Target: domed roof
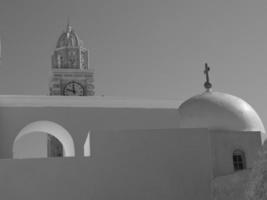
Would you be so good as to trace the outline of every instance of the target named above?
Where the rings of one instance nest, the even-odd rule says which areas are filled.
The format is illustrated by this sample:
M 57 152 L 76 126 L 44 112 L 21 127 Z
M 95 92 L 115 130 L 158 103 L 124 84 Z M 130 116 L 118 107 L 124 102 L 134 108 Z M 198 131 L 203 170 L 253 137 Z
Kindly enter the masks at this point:
M 69 24 L 68 24 L 66 29 L 67 30 L 63 32 L 59 38 L 57 42 L 56 48 L 67 47 L 79 47 L 80 45 L 80 41 L 77 35 Z
M 259 131 L 262 133 L 266 133 L 262 122 L 260 118 L 256 112 L 248 103 L 241 99 L 232 95 L 217 92 L 207 91 L 199 95 L 193 97 L 189 99 L 180 105 L 179 109 L 180 121 L 180 128 L 206 128 L 220 130 L 247 131 Z

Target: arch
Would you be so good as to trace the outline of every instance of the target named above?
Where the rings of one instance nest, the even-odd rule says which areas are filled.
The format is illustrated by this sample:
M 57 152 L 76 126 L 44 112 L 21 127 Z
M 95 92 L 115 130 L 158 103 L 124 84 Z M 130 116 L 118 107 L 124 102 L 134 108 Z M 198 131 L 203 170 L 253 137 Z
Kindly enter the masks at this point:
M 232 160 L 233 158 L 233 166 L 235 171 L 242 170 L 246 168 L 246 161 L 245 152 L 239 149 L 237 149 L 233 151 Z
M 67 157 L 71 157 L 75 156 L 75 149 L 73 140 L 71 136 L 67 130 L 65 128 L 58 124 L 54 122 L 50 121 L 35 121 L 37 122 L 33 122 L 25 126 L 19 133 L 16 137 L 13 143 L 13 153 L 14 151 L 15 143 L 22 137 L 24 136 L 35 132 L 44 133 L 51 135 L 55 137 L 61 142 L 63 146 L 64 156 Z

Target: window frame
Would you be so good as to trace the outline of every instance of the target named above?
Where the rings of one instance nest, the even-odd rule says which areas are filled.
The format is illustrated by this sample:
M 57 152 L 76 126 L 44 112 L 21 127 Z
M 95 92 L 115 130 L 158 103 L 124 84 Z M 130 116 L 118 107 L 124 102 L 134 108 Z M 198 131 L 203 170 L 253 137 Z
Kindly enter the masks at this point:
M 246 159 L 245 152 L 243 150 L 239 149 L 235 149 L 232 154 L 232 160 L 234 171 L 238 171 L 246 169 Z

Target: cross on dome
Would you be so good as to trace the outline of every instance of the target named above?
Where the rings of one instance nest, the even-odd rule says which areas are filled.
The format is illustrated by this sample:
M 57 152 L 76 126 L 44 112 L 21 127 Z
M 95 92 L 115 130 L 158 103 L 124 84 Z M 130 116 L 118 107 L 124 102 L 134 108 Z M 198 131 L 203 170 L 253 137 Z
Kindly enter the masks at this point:
M 66 32 L 69 33 L 72 31 L 72 26 L 71 28 L 69 17 L 67 20 Z
M 206 83 L 205 81 L 204 86 L 207 90 L 208 91 L 211 89 L 212 85 L 210 82 L 209 77 L 209 73 L 210 69 L 207 63 L 205 63 L 205 68 L 204 73 L 206 76 Z

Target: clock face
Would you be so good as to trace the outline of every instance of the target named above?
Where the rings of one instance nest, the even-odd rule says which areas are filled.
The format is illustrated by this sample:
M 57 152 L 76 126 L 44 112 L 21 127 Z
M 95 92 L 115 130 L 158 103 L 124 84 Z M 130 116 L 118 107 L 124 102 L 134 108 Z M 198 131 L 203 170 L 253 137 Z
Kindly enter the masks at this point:
M 84 96 L 84 88 L 78 83 L 73 81 L 71 82 L 70 82 L 64 87 L 63 94 L 65 96 Z

